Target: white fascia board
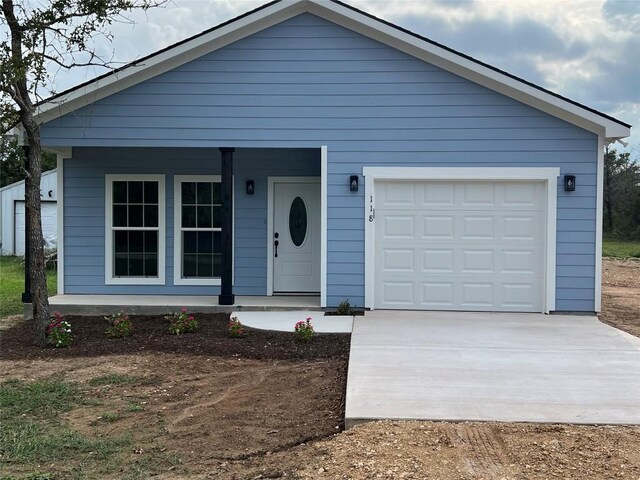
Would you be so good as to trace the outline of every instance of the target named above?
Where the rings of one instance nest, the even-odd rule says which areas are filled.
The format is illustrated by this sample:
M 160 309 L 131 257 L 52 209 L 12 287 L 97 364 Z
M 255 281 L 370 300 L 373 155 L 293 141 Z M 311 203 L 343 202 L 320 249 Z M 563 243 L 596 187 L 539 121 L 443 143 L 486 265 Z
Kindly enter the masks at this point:
M 608 138 L 623 138 L 630 135 L 630 128 L 608 119 L 588 110 L 531 86 L 523 82 L 412 35 L 341 5 L 320 0 L 309 0 L 309 12 L 383 43 L 429 63 L 526 104 L 597 134 L 603 134 Z
M 307 0 L 283 0 L 250 15 L 244 17 L 156 55 L 138 64 L 132 65 L 107 77 L 97 80 L 60 97 L 51 100 L 39 106 L 37 110 L 37 121 L 42 124 L 71 112 L 144 81 L 176 68 L 211 52 L 305 12 Z

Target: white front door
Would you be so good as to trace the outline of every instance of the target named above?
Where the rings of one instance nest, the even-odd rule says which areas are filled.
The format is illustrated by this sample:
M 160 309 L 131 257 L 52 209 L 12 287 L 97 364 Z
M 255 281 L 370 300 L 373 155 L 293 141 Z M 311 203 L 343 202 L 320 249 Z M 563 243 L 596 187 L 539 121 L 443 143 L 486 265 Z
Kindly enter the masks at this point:
M 320 183 L 310 180 L 309 182 L 297 183 L 274 183 L 273 230 L 273 293 L 289 292 L 314 293 L 320 292 L 320 261 L 321 257 L 320 214 Z

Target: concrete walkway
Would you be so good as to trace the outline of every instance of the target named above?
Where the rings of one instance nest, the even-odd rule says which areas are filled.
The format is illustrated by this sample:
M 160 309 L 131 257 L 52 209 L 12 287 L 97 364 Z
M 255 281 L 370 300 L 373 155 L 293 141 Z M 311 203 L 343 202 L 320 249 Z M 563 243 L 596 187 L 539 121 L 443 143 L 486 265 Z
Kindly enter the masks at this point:
M 257 329 L 278 331 L 293 332 L 295 325 L 298 321 L 303 321 L 310 317 L 315 332 L 320 333 L 350 333 L 352 330 L 353 320 L 353 316 L 325 316 L 324 312 L 312 311 L 265 311 L 261 312 L 251 311 L 233 311 L 230 316 L 237 317 L 243 325 Z
M 591 316 L 441 312 L 405 312 L 375 311 L 355 318 L 347 382 L 346 421 L 348 427 L 360 422 L 375 419 L 483 420 L 605 424 L 640 424 L 640 339 L 603 324 Z

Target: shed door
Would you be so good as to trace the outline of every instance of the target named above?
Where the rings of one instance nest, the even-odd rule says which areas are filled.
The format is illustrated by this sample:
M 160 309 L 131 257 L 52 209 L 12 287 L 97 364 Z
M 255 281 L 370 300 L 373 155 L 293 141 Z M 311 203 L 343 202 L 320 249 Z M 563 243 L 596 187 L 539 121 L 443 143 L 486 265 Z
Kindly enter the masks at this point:
M 375 185 L 375 309 L 402 309 L 543 312 L 545 240 L 545 191 L 543 182 L 447 181 L 377 181 Z
M 25 201 L 20 201 L 15 203 L 15 219 L 14 223 L 15 237 L 15 248 L 14 255 L 24 255 L 25 249 Z M 43 238 L 56 238 L 57 224 L 57 204 L 54 202 L 41 202 Z

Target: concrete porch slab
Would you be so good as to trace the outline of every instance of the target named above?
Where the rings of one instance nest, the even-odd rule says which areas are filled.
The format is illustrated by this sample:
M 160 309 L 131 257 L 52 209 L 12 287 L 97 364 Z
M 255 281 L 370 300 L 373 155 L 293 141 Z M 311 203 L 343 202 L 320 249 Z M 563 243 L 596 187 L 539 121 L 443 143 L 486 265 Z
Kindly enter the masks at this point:
M 309 317 L 312 318 L 311 322 L 316 333 L 350 333 L 352 330 L 353 320 L 353 316 L 325 316 L 321 311 L 267 311 L 263 312 L 251 311 L 235 311 L 230 315 L 237 317 L 244 326 L 258 329 L 289 332 L 293 332 L 296 323 Z
M 218 304 L 218 296 L 148 295 L 81 295 L 65 294 L 50 297 L 51 310 L 66 315 L 108 315 L 122 311 L 129 314 L 154 315 L 165 314 L 170 311 L 184 307 L 195 313 L 230 313 L 234 311 L 284 311 L 291 310 L 320 311 L 320 296 L 236 296 L 234 306 L 222 306 Z
M 640 339 L 599 322 L 595 316 L 442 312 L 406 312 L 375 311 L 354 319 L 347 385 L 346 408 L 346 426 L 373 419 L 401 419 L 538 422 L 594 424 L 640 424 Z

